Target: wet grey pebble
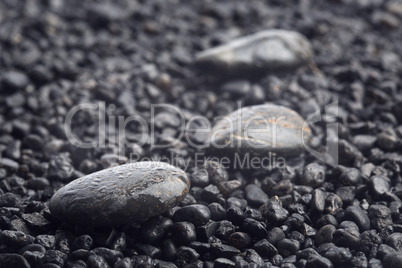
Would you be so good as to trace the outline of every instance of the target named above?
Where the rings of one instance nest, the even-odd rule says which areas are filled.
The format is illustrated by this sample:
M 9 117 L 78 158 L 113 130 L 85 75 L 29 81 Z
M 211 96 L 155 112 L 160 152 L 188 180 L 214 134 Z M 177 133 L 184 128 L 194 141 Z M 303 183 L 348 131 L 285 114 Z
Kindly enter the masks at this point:
M 21 254 L 22 254 L 28 251 L 32 252 L 36 252 L 45 253 L 46 251 L 46 249 L 42 246 L 38 244 L 30 244 L 22 248 L 19 252 Z
M 260 208 L 260 210 L 267 224 L 271 224 L 275 225 L 281 223 L 286 220 L 289 215 L 289 214 L 288 210 L 287 210 L 281 206 L 279 202 L 275 200 L 270 200 Z
M 321 165 L 316 163 L 312 163 L 307 165 L 304 169 L 303 174 L 301 178 L 301 182 L 303 185 L 307 185 L 313 187 L 317 187 L 321 185 L 325 180 L 325 170 L 324 166 Z
M 200 204 L 194 204 L 185 207 L 179 208 L 174 214 L 172 219 L 176 222 L 182 221 L 186 221 L 191 222 L 196 226 L 204 225 L 205 224 L 209 221 L 211 217 L 211 213 L 208 207 L 204 205 Z
M 242 232 L 234 232 L 236 233 L 232 233 L 228 238 L 228 240 L 229 244 L 240 250 L 248 248 L 251 244 L 252 243 L 252 239 L 249 235 L 249 234 Z
M 222 182 L 218 184 L 218 188 L 222 194 L 226 196 L 230 194 L 241 187 L 241 182 L 238 180 L 232 180 L 228 181 Z
M 359 246 L 360 242 L 360 234 L 357 225 L 355 229 L 354 227 L 348 228 L 341 228 L 337 230 L 333 233 L 333 238 L 332 242 L 336 245 L 342 247 L 346 247 L 350 248 L 355 249 Z
M 148 243 L 153 245 L 157 244 L 162 241 L 167 234 L 168 234 L 171 229 L 173 225 L 173 221 L 171 219 L 167 218 L 159 218 L 155 217 L 150 219 L 144 223 L 143 223 L 139 234 L 142 240 L 146 243 Z
M 9 71 L 2 74 L 0 81 L 1 88 L 3 91 L 10 92 L 14 92 L 14 90 L 19 90 L 24 88 L 28 85 L 29 81 L 28 77 L 23 73 L 16 71 Z
M 97 255 L 101 256 L 106 260 L 109 265 L 113 266 L 115 262 L 121 258 L 123 258 L 123 256 L 122 252 L 116 250 L 112 250 L 112 249 L 101 247 L 99 247 L 92 250 L 90 251 L 93 253 Z
M 286 238 L 281 240 L 277 243 L 276 247 L 279 253 L 280 254 L 284 257 L 287 257 L 296 253 L 300 248 L 300 244 L 297 240 L 289 239 Z
M 237 225 L 242 225 L 243 221 L 244 221 L 245 217 L 243 213 L 242 209 L 236 206 L 232 206 L 227 209 L 227 219 Z
M 114 264 L 113 268 L 128 268 L 132 267 L 132 262 L 130 258 L 126 257 L 124 258 L 119 260 Z
M 353 267 L 366 267 L 368 266 L 368 262 L 367 257 L 363 254 L 365 253 L 360 252 L 356 252 L 354 255 L 353 259 L 351 261 L 351 265 L 352 263 Z
M 325 210 L 326 212 L 331 214 L 335 214 L 342 208 L 343 204 L 342 200 L 340 197 L 333 193 L 331 193 L 326 197 Z
M 373 258 L 372 258 L 369 260 L 368 267 L 373 268 L 382 268 L 383 266 L 381 260 Z
M 355 168 L 349 168 L 347 169 L 341 173 L 340 178 L 341 183 L 346 186 L 351 186 L 349 185 L 355 186 L 359 185 L 361 182 L 361 171 Z
M 26 268 L 30 268 L 31 266 L 27 260 L 21 255 L 12 253 L 0 253 L 0 267 L 11 267 Z
M 50 225 L 51 223 L 41 214 L 37 212 L 34 212 L 32 213 L 23 214 L 22 217 L 23 221 L 24 220 L 28 227 L 29 227 L 34 230 L 38 231 L 42 231 L 47 229 Z
M 391 215 L 391 212 L 389 208 L 383 205 L 374 204 L 369 207 L 368 213 L 369 211 L 369 216 L 371 223 L 372 227 L 376 229 L 376 230 L 380 230 L 392 224 L 393 223 Z
M 331 242 L 333 237 L 333 235 L 336 230 L 336 229 L 333 225 L 329 224 L 320 228 L 316 234 L 314 238 L 315 239 L 315 243 L 317 246 L 322 244 Z
M 136 220 L 145 219 L 162 213 L 180 203 L 184 198 L 188 192 L 190 184 L 185 172 L 180 169 L 165 163 L 159 162 L 139 162 L 132 164 L 128 164 L 107 169 L 85 176 L 70 183 L 57 191 L 51 199 L 49 205 L 49 209 L 54 216 L 61 220 L 76 224 L 81 224 L 98 226 L 117 225 L 131 222 Z
M 205 169 L 199 169 L 195 171 L 194 171 L 190 176 L 191 185 L 193 186 L 204 187 L 210 184 L 209 176 L 207 170 Z
M 247 94 L 244 100 L 244 104 L 248 106 L 251 105 L 256 105 L 265 103 L 266 97 L 264 90 L 261 86 L 257 85 L 253 85 L 251 88 L 250 92 Z
M 348 205 L 352 203 L 352 202 L 355 198 L 356 188 L 355 186 L 341 186 L 343 187 L 339 187 L 336 191 L 336 194 L 340 197 L 344 204 L 344 205 Z
M 32 236 L 26 234 L 20 231 L 6 230 L 5 230 L 0 233 L 0 239 L 2 243 L 3 244 L 9 246 L 9 247 L 19 249 L 33 243 L 34 240 Z
M 67 268 L 86 268 L 88 267 L 86 263 L 82 260 L 78 260 L 76 261 L 67 261 L 66 265 L 64 266 Z M 125 267 L 120 267 L 123 268 Z
M 47 249 L 52 249 L 54 248 L 56 244 L 56 240 L 55 236 L 51 235 L 37 235 L 34 242 L 37 244 L 41 245 Z
M 393 248 L 398 251 L 402 251 L 402 233 L 397 232 L 392 234 L 385 240 L 385 243 Z
M 218 187 L 212 184 L 211 184 L 201 190 L 200 196 L 202 200 L 207 202 L 209 203 L 216 202 L 218 201 L 218 197 L 220 193 Z
M 254 263 L 258 265 L 255 267 L 261 267 L 264 263 L 264 262 L 260 255 L 253 249 L 246 249 L 244 253 L 245 254 L 244 259 L 250 263 Z
M 349 206 L 345 211 L 344 219 L 346 220 L 350 220 L 356 223 L 361 231 L 366 231 L 366 230 L 370 229 L 370 220 L 367 214 L 364 210 L 357 206 Z
M 307 264 L 308 267 L 312 267 L 329 268 L 333 268 L 334 266 L 330 260 L 317 254 L 313 254 L 308 257 Z
M 234 268 L 236 264 L 230 260 L 226 258 L 217 258 L 214 262 L 214 268 Z
M 211 74 L 222 76 L 243 76 L 249 74 L 257 74 L 262 75 L 270 71 L 289 70 L 300 66 L 311 60 L 313 53 L 310 43 L 306 38 L 297 32 L 282 30 L 274 30 L 276 29 L 258 32 L 254 34 L 236 39 L 228 43 L 202 52 L 196 55 L 196 64 L 201 70 Z
M 285 233 L 284 232 L 281 228 L 277 227 L 274 227 L 269 231 L 267 235 L 267 239 L 269 242 L 275 246 L 278 242 L 286 237 Z
M 232 207 L 234 206 L 240 208 L 242 210 L 244 210 L 248 204 L 247 200 L 243 199 L 240 199 L 236 197 L 231 197 L 227 199 L 227 205 L 228 207 Z
M 247 202 L 252 206 L 259 207 L 264 204 L 269 200 L 268 196 L 261 188 L 254 184 L 250 184 L 246 186 L 244 190 Z
M 63 267 L 65 262 L 67 258 L 67 254 L 64 253 L 58 250 L 47 250 L 45 254 L 44 261 L 46 263 L 50 263 L 58 265 L 61 267 Z
M 258 221 L 263 221 L 263 217 L 261 212 L 259 210 L 251 208 L 247 208 L 244 212 L 243 214 L 245 218 L 251 218 Z
M 188 246 L 196 250 L 198 253 L 203 254 L 204 254 L 210 251 L 211 249 L 211 245 L 209 243 L 205 243 L 197 241 L 192 241 Z
M 238 255 L 242 252 L 236 248 L 232 246 L 219 243 L 213 243 L 211 246 L 211 248 L 214 254 L 219 257 L 226 258 L 230 259 L 231 258 L 234 256 Z
M 190 263 L 196 261 L 200 256 L 200 254 L 199 254 L 192 248 L 184 246 L 182 246 L 178 248 L 177 252 L 177 256 L 178 258 L 183 260 L 188 263 Z
M 265 223 L 263 223 L 251 218 L 246 218 L 243 223 L 243 229 L 248 233 L 254 238 L 261 239 L 266 237 L 267 233 L 266 227 Z
M 153 246 L 149 244 L 140 243 L 136 243 L 133 247 L 139 254 L 148 256 L 154 259 L 157 259 L 161 258 L 162 254 L 161 249 L 157 247 Z
M 231 96 L 235 98 L 240 97 L 242 97 L 246 95 L 250 92 L 251 86 L 250 82 L 246 80 L 232 80 L 234 81 L 230 81 L 222 85 L 222 88 L 221 86 L 220 91 L 227 93 Z
M 81 249 L 90 250 L 93 244 L 93 240 L 91 236 L 87 235 L 82 235 L 78 237 L 73 241 L 73 242 L 71 246 L 73 250 Z
M 254 249 L 263 257 L 265 257 L 269 258 L 277 254 L 278 252 L 274 245 L 271 244 L 268 240 L 264 239 L 261 240 L 254 244 Z
M 175 222 L 172 228 L 172 236 L 174 241 L 179 245 L 186 245 L 191 242 L 196 240 L 197 236 L 195 227 L 192 223 L 188 222 Z
M 304 145 L 309 145 L 312 137 L 311 129 L 306 125 L 304 125 L 304 119 L 294 111 L 286 107 L 272 104 L 264 104 L 253 106 L 245 107 L 234 112 L 220 119 L 214 126 L 211 131 L 209 141 L 209 151 L 213 154 L 226 156 L 234 159 L 233 166 L 239 168 L 255 168 L 252 166 L 244 166 L 244 160 L 256 158 L 262 159 L 259 167 L 266 166 L 283 165 L 279 156 L 297 156 L 305 150 Z
M 313 192 L 311 202 L 311 208 L 314 212 L 315 211 L 322 213 L 324 211 L 325 205 L 325 194 L 322 190 L 318 189 L 315 189 Z
M 209 239 L 218 239 L 217 236 L 218 238 L 217 230 L 222 222 L 223 221 L 219 222 L 209 221 L 208 223 L 202 226 L 196 228 L 196 234 L 199 241 L 208 242 L 211 240 Z
M 219 222 L 219 226 L 216 230 L 215 235 L 219 238 L 226 240 L 228 237 L 230 235 L 235 232 L 236 228 L 235 227 L 231 222 L 227 220 L 222 220 L 224 221 Z
M 362 232 L 360 236 L 360 245 L 359 249 L 366 254 L 369 254 L 372 250 L 372 249 L 377 247 L 384 242 L 382 240 L 381 238 L 375 230 L 368 230 L 363 232 Z
M 218 203 L 212 203 L 208 205 L 208 207 L 211 213 L 211 219 L 215 221 L 217 221 L 224 220 L 226 217 L 226 210 L 223 206 Z
M 34 265 L 38 265 L 38 264 L 42 263 L 45 256 L 45 254 L 41 252 L 35 251 L 27 251 L 22 254 L 22 255 L 30 264 L 34 266 Z
M 3 157 L 1 157 L 0 160 L 0 167 L 1 167 L 8 170 L 12 171 L 16 171 L 19 167 L 20 166 L 19 163 L 11 159 Z
M 0 195 L 0 207 L 17 207 L 20 203 L 20 201 L 18 197 L 14 194 L 10 192 L 7 192 L 7 193 Z
M 90 268 L 91 267 L 97 267 L 108 268 L 110 267 L 106 261 L 102 256 L 96 255 L 90 255 L 88 258 L 87 262 Z
M 228 180 L 228 174 L 224 167 L 219 162 L 215 161 L 205 161 L 204 166 L 204 167 L 207 171 L 209 176 L 209 180 L 212 184 L 217 185 Z
M 390 187 L 390 183 L 388 179 L 385 177 L 381 175 L 376 175 L 370 178 L 370 190 L 374 197 L 378 198 L 379 199 L 385 192 L 389 191 Z
M 167 240 L 162 241 L 161 245 L 162 255 L 164 259 L 171 261 L 176 259 L 177 248 L 174 242 L 170 239 L 165 239 Z
M 336 265 L 347 262 L 351 260 L 352 260 L 353 256 L 349 249 L 350 248 L 338 247 L 335 246 L 331 243 L 323 244 L 324 245 L 330 245 L 329 249 L 326 249 L 325 252 L 321 252 L 322 255 L 326 258 L 327 258 Z
M 66 182 L 66 181 L 70 179 L 74 171 L 74 167 L 72 166 L 71 161 L 68 156 L 64 155 L 58 155 L 56 156 L 52 156 L 50 160 L 49 159 L 49 164 L 47 172 L 48 178 L 52 180 L 58 180 Z
M 395 253 L 390 253 L 385 256 L 383 260 L 383 263 L 384 267 L 391 268 L 398 268 L 402 266 L 402 252 L 393 252 Z

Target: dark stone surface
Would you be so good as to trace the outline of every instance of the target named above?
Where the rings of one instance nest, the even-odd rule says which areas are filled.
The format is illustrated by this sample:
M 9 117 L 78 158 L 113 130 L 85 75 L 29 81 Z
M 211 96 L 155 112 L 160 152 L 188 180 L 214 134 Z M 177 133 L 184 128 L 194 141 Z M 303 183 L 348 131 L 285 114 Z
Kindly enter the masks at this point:
M 77 224 L 104 225 L 116 225 L 130 222 L 136 220 L 145 219 L 160 214 L 179 203 L 189 191 L 189 181 L 185 172 L 168 164 L 160 162 L 140 162 L 142 163 L 129 164 L 100 171 L 83 177 L 72 182 L 59 190 L 52 198 L 49 205 L 50 210 L 54 216 L 61 220 Z
M 190 205 L 179 209 L 174 213 L 173 217 L 173 221 L 187 221 L 191 222 L 196 226 L 204 225 L 205 224 L 209 221 L 211 217 L 211 213 L 208 207 L 204 205 L 198 204 L 193 204 L 195 205 Z

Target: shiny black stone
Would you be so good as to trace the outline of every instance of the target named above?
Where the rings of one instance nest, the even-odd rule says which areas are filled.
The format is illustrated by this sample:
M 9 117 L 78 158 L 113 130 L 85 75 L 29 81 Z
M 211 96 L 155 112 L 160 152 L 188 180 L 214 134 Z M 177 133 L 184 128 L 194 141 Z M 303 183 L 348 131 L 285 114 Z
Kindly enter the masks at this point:
M 189 181 L 185 172 L 177 168 L 162 162 L 138 162 L 133 164 L 128 164 L 111 168 L 87 175 L 68 184 L 55 193 L 50 201 L 49 208 L 53 215 L 61 220 L 72 223 L 98 226 L 107 225 L 117 225 L 151 217 L 160 214 L 178 204 L 186 195 L 189 189 Z

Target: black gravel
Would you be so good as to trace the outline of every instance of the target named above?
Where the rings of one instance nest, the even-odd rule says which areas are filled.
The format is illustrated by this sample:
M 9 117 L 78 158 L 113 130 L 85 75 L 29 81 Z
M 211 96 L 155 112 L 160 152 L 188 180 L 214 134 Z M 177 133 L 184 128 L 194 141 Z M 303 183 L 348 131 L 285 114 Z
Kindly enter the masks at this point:
M 402 267 L 402 4 L 399 0 L 337 1 L 240 1 L 119 0 L 115 1 L 39 0 L 0 0 L 0 267 L 46 268 L 77 267 L 301 267 Z M 173 165 L 186 173 L 192 186 L 188 189 L 171 188 L 179 198 L 170 202 L 151 200 L 155 195 L 169 193 L 157 190 L 136 209 L 131 206 L 123 212 L 104 207 L 106 196 L 94 194 L 86 185 L 79 185 L 87 198 L 100 209 L 90 205 L 76 214 L 49 208 L 49 201 L 60 188 L 77 179 L 101 170 L 143 160 L 162 161 L 168 157 Z M 303 149 L 296 131 L 289 129 L 280 139 L 282 148 L 276 148 L 267 143 L 272 136 L 258 136 L 265 149 L 241 147 L 226 151 L 194 146 L 208 144 L 209 134 L 203 131 L 207 126 L 202 120 L 189 120 L 195 116 L 203 116 L 216 126 L 218 117 L 229 115 L 241 108 L 256 105 L 261 108 L 244 109 L 272 114 L 281 109 L 297 112 L 293 126 L 298 126 L 319 109 L 322 115 L 308 130 L 309 147 L 324 155 L 328 143 L 338 140 L 337 165 L 330 165 L 334 155 L 321 161 Z M 295 60 L 290 67 L 235 64 L 232 69 L 208 59 L 196 66 L 196 55 L 213 47 L 227 44 L 234 39 L 270 29 L 279 29 L 301 33 L 310 43 L 315 56 Z M 232 159 L 234 153 L 259 157 L 268 150 L 285 157 L 285 165 L 271 162 L 269 167 L 236 167 L 223 161 Z M 69 140 L 64 124 L 69 112 L 79 103 L 97 105 L 97 109 L 81 109 L 75 115 L 70 128 L 77 140 L 84 142 L 105 142 L 89 148 L 78 147 Z M 138 120 L 125 124 L 126 144 L 119 136 L 119 120 L 133 115 L 141 117 L 156 134 L 144 143 L 141 139 L 144 130 Z M 75 211 L 83 206 L 77 200 L 66 198 L 57 204 Z M 172 104 L 183 112 L 183 119 L 170 107 L 152 109 L 151 104 Z M 121 184 L 114 184 L 117 175 L 109 174 L 111 183 L 107 190 L 117 193 Z M 154 171 L 151 180 L 169 175 L 169 170 L 163 169 Z M 171 144 L 186 128 L 180 119 L 190 122 L 185 136 L 177 143 Z M 106 119 L 104 129 L 99 124 L 99 113 Z M 236 49 L 236 58 L 249 49 Z M 170 144 L 160 149 L 154 144 Z M 260 59 L 269 62 L 263 52 Z M 142 196 L 134 198 L 136 205 Z M 123 196 L 121 206 L 128 200 Z

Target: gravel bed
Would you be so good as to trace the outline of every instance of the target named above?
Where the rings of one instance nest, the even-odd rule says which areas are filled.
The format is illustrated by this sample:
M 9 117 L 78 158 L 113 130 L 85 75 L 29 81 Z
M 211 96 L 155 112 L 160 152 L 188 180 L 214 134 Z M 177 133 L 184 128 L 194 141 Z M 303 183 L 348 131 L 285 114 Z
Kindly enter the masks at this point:
M 96 1 L 58 0 L 0 0 L 0 267 L 116 267 L 371 267 L 402 268 L 402 3 L 397 0 L 352 0 L 296 1 L 224 0 L 220 1 L 138 0 Z M 229 43 L 233 40 L 270 29 L 279 29 L 300 33 L 308 40 L 314 53 L 309 60 L 291 59 L 299 65 L 250 69 L 237 66 L 235 75 L 228 74 L 230 68 L 197 67 L 197 55 L 211 48 Z M 266 146 L 257 150 L 250 147 L 227 151 L 205 146 L 210 140 L 206 129 L 209 123 L 220 126 L 219 119 L 242 109 L 270 114 L 280 108 L 296 120 L 280 125 L 289 129 L 305 120 L 313 122 L 302 130 L 308 134 L 308 150 L 301 150 L 299 134 L 290 129 L 279 138 L 281 150 L 266 144 L 269 137 L 260 135 L 257 142 Z M 99 182 L 99 194 L 95 194 L 90 181 L 81 185 L 76 181 L 81 193 L 89 193 L 79 213 L 59 211 L 61 216 L 49 209 L 49 201 L 60 188 L 79 178 L 101 174 L 116 184 Z M 120 174 L 123 164 L 141 161 L 170 162 L 160 168 Z M 263 151 L 273 151 L 266 163 L 233 162 L 232 154 L 249 155 L 260 161 Z M 71 192 L 64 190 L 66 197 L 53 207 L 72 212 L 81 202 L 67 199 Z M 131 187 L 131 198 L 114 199 L 109 207 L 104 204 L 111 195 L 121 196 L 124 187 Z M 132 186 L 129 181 L 119 182 L 123 178 L 147 179 Z M 128 199 L 133 202 L 127 210 L 121 211 Z M 152 200 L 165 194 L 174 199 Z M 154 192 L 141 195 L 151 187 Z

